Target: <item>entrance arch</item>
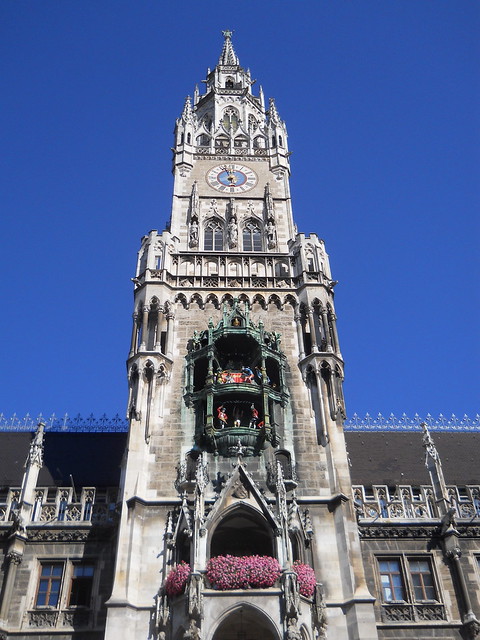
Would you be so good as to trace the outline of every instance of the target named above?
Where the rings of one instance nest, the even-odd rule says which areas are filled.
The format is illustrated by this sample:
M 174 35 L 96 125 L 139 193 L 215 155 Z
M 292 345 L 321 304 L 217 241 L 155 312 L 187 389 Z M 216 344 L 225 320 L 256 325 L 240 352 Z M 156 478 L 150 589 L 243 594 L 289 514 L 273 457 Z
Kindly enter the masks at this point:
M 243 604 L 237 607 L 232 611 L 227 614 L 225 618 L 221 621 L 212 637 L 212 640 L 239 640 L 240 638 L 246 640 L 280 640 L 280 636 L 274 626 L 273 622 L 261 611 L 251 606 Z

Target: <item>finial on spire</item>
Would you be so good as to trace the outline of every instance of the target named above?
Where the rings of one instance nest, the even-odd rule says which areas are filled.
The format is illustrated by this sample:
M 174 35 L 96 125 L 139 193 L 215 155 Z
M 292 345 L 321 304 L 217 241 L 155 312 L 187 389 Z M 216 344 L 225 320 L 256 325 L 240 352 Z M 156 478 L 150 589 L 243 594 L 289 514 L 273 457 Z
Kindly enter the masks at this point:
M 223 65 L 234 66 L 239 65 L 239 60 L 234 50 L 232 45 L 231 38 L 233 31 L 229 30 L 223 30 L 222 33 L 224 37 L 224 42 L 222 52 L 220 56 L 218 64 Z
M 42 420 L 38 424 L 37 429 L 33 438 L 30 445 L 29 453 L 26 460 L 25 467 L 30 466 L 36 463 L 40 469 L 43 465 L 44 439 L 44 434 L 45 424 Z
M 185 102 L 181 117 L 185 122 L 189 121 L 192 117 L 193 111 L 192 113 L 191 97 L 187 96 L 185 100 Z
M 423 443 L 426 453 L 426 464 L 428 468 L 428 455 L 434 460 L 438 460 L 438 453 L 431 435 L 426 423 L 422 421 L 421 426 L 423 430 L 423 438 L 422 436 Z
M 269 101 L 269 117 L 271 122 L 275 124 L 279 124 L 281 122 L 280 117 L 277 110 L 274 98 L 270 98 Z

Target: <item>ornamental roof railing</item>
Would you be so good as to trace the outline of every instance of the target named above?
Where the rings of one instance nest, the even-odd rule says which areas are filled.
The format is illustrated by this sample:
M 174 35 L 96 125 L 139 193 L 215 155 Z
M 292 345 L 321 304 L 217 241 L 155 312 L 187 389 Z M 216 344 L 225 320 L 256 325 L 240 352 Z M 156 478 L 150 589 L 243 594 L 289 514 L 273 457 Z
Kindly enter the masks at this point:
M 128 420 L 117 413 L 114 417 L 109 417 L 105 414 L 97 418 L 92 414 L 85 418 L 78 414 L 74 417 L 65 413 L 62 417 L 57 417 L 54 413 L 49 417 L 41 415 L 34 417 L 28 414 L 22 418 L 14 414 L 10 418 L 0 413 L 0 432 L 30 432 L 35 431 L 39 422 L 45 423 L 45 432 L 79 432 L 100 433 L 127 432 L 129 425 Z
M 352 417 L 347 419 L 344 424 L 344 431 L 422 431 L 421 423 L 426 423 L 430 431 L 457 432 L 475 432 L 480 431 L 480 415 L 477 414 L 472 418 L 466 415 L 458 417 L 454 414 L 447 416 L 440 414 L 436 417 L 429 414 L 423 417 L 416 414 L 412 417 L 407 416 L 404 412 L 399 418 L 392 413 L 386 417 L 379 413 L 375 416 L 368 413 L 362 417 L 355 413 Z
M 388 416 L 383 416 L 380 412 L 375 416 L 368 413 L 363 417 L 355 413 L 345 421 L 344 426 L 345 431 L 350 432 L 361 431 L 365 432 L 374 431 L 422 431 L 421 423 L 425 422 L 430 431 L 447 432 L 480 432 L 480 415 L 458 417 L 454 414 L 447 416 L 440 414 L 437 418 L 428 413 L 424 418 L 416 414 L 411 418 L 404 413 L 399 418 L 392 413 Z M 114 417 L 109 417 L 105 414 L 97 418 L 92 414 L 84 418 L 79 414 L 73 417 L 67 414 L 58 417 L 54 414 L 48 417 L 41 415 L 34 417 L 29 414 L 23 417 L 14 414 L 10 417 L 0 413 L 0 432 L 31 432 L 35 431 L 39 422 L 44 421 L 47 432 L 67 432 L 118 433 L 127 432 L 129 427 L 128 420 L 117 413 Z

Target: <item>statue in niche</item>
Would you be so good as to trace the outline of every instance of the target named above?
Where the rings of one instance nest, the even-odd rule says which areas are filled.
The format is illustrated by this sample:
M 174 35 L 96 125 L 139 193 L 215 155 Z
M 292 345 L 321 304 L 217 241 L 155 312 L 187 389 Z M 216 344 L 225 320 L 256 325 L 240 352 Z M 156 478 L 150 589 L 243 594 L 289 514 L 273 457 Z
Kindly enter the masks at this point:
M 184 640 L 199 640 L 201 639 L 200 630 L 196 624 L 195 620 L 192 618 L 190 621 L 189 628 L 184 632 L 183 636 Z
M 220 423 L 220 428 L 224 429 L 227 425 L 228 415 L 226 414 L 226 410 L 224 406 L 220 405 L 217 410 L 217 416 Z
M 250 428 L 256 428 L 258 423 L 259 413 L 257 409 L 255 407 L 253 403 L 251 406 L 251 417 L 249 425 Z
M 267 225 L 267 236 L 268 246 L 269 248 L 273 248 L 277 245 L 276 234 L 276 229 L 272 219 L 270 219 Z
M 243 378 L 242 382 L 252 383 L 254 379 L 254 374 L 252 370 L 249 366 L 242 366 L 241 372 L 242 374 L 242 378 Z
M 189 245 L 190 247 L 194 247 L 198 246 L 199 236 L 199 231 L 198 224 L 196 220 L 197 219 L 193 219 L 190 226 L 189 237 Z
M 218 205 L 216 199 L 212 199 L 210 204 L 209 213 L 211 213 L 215 215 L 219 215 L 218 209 Z
M 238 241 L 238 230 L 236 218 L 232 215 L 228 224 L 227 230 L 228 244 L 230 248 L 236 248 Z

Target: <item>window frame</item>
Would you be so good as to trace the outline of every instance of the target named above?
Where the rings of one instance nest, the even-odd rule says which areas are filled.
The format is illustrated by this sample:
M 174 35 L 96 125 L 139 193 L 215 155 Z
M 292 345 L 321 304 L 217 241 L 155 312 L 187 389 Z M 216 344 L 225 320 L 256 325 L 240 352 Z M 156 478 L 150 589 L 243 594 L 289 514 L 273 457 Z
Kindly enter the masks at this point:
M 206 223 L 203 235 L 204 251 L 215 252 L 224 251 L 225 244 L 224 231 L 223 227 L 221 223 L 215 220 L 211 220 Z M 212 246 L 207 246 L 207 234 L 211 235 L 208 244 Z
M 68 578 L 68 589 L 66 593 L 65 607 L 69 609 L 92 609 L 92 599 L 94 591 L 95 569 L 95 563 L 91 560 L 85 560 L 71 561 L 70 574 Z M 85 581 L 85 577 L 89 579 L 89 583 L 88 604 L 73 603 L 71 602 L 75 581 L 80 582 Z M 91 576 L 75 576 L 75 569 L 80 568 L 91 568 L 92 572 Z
M 263 252 L 263 230 L 261 225 L 255 221 L 249 220 L 245 224 L 242 231 L 242 243 L 243 251 L 248 253 L 259 252 Z M 246 246 L 248 242 L 248 247 Z
M 59 609 L 60 606 L 65 576 L 65 562 L 63 561 L 51 560 L 53 561 L 41 561 L 39 564 L 39 570 L 35 592 L 34 603 L 34 609 Z M 51 586 L 53 581 L 54 582 L 58 583 L 58 587 L 57 598 L 55 604 L 50 604 L 50 599 L 52 592 Z M 41 594 L 41 585 L 43 580 L 47 580 L 47 589 L 45 593 L 45 603 L 40 605 L 38 601 Z M 56 567 L 61 567 L 61 575 L 57 578 L 52 573 L 52 569 Z M 46 576 L 43 575 L 43 570 L 48 567 L 51 567 L 50 575 Z
M 435 566 L 434 558 L 431 554 L 399 553 L 388 553 L 375 555 L 376 563 L 376 573 L 378 585 L 378 593 L 381 594 L 380 603 L 386 605 L 398 603 L 411 604 L 426 604 L 430 603 L 441 604 L 445 604 L 441 598 L 441 591 Z M 387 600 L 385 597 L 384 586 L 382 582 L 382 573 L 380 563 L 383 561 L 397 561 L 399 565 L 400 575 L 402 582 L 405 600 Z M 427 563 L 429 570 L 428 575 L 430 575 L 435 598 L 417 599 L 415 591 L 415 585 L 411 568 L 411 563 L 416 561 L 423 561 Z M 422 582 L 422 587 L 425 594 L 425 588 Z
M 31 595 L 32 609 L 36 611 L 47 610 L 51 611 L 70 610 L 75 610 L 79 609 L 91 611 L 95 610 L 95 599 L 98 594 L 99 574 L 97 566 L 97 559 L 92 557 L 78 558 L 49 558 L 41 557 L 37 559 L 37 575 L 34 583 L 34 590 Z M 90 591 L 87 605 L 83 604 L 70 604 L 71 599 L 75 568 L 80 566 L 92 568 L 92 574 L 90 582 Z M 42 576 L 44 568 L 49 566 L 54 567 L 61 567 L 61 575 L 58 581 L 59 583 L 57 602 L 53 604 L 48 603 L 52 591 L 50 585 L 52 581 L 50 576 Z M 41 582 L 48 578 L 48 586 L 45 604 L 38 604 Z

